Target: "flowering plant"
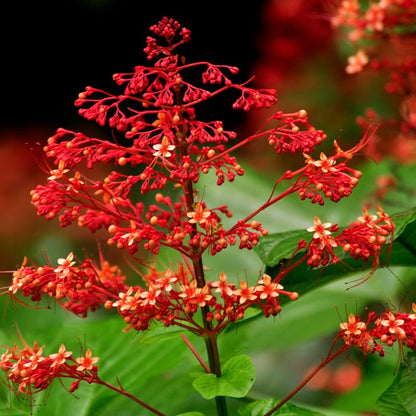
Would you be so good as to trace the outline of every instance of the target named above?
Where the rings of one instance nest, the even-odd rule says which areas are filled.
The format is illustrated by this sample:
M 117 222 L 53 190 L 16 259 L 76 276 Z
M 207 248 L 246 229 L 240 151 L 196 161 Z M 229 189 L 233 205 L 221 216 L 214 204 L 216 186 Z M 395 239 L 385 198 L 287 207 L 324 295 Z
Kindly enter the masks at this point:
M 194 369 L 192 387 L 206 400 L 214 399 L 217 415 L 227 415 L 230 401 L 239 402 L 241 415 L 273 415 L 289 409 L 296 414 L 318 414 L 287 402 L 315 375 L 338 356 L 354 347 L 366 355 L 384 355 L 387 348 L 397 343 L 401 349 L 415 349 L 416 323 L 416 306 L 409 312 L 370 312 L 367 319 L 351 313 L 342 322 L 325 358 L 303 381 L 282 399 L 238 401 L 247 397 L 256 379 L 254 366 L 247 355 L 233 352 L 225 360 L 219 344 L 227 331 L 260 316 L 278 316 L 286 301 L 295 301 L 310 289 L 301 286 L 316 280 L 315 271 L 329 274 L 339 265 L 369 270 L 355 285 L 364 283 L 388 257 L 394 239 L 403 236 L 414 218 L 411 214 L 394 220 L 380 206 L 372 214 L 365 206 L 357 220 L 344 227 L 324 221 L 315 215 L 305 230 L 270 235 L 258 217 L 265 211 L 291 196 L 319 206 L 349 197 L 361 178 L 361 172 L 349 164 L 372 138 L 375 130 L 371 126 L 353 148 L 345 149 L 335 140 L 332 154 L 311 155 L 327 136 L 310 124 L 306 110 L 273 112 L 255 133 L 243 138 L 219 121 L 203 121 L 198 118 L 197 106 L 222 96 L 234 96 L 233 109 L 246 111 L 268 109 L 277 103 L 276 91 L 252 89 L 249 82 L 234 82 L 238 68 L 206 62 L 189 63 L 178 53 L 179 47 L 190 40 L 190 32 L 176 21 L 166 17 L 152 27 L 144 50 L 151 66 L 137 65 L 133 72 L 113 75 L 122 92 L 114 94 L 89 86 L 75 102 L 81 116 L 112 129 L 112 139 L 104 140 L 61 128 L 48 141 L 44 148 L 47 161 L 47 183 L 31 191 L 32 203 L 39 214 L 49 220 L 57 218 L 63 228 L 74 222 L 93 233 L 106 233 L 106 243 L 126 253 L 133 276 L 105 259 L 102 251 L 98 262 L 91 257 L 82 258 L 71 252 L 54 262 L 33 263 L 26 259 L 15 272 L 7 292 L 15 302 L 38 302 L 53 298 L 65 310 L 84 319 L 103 308 L 112 317 L 103 327 L 112 335 L 99 334 L 117 353 L 107 358 L 116 362 L 117 376 L 111 382 L 100 372 L 100 365 L 107 365 L 101 354 L 83 346 L 79 358 L 61 342 L 56 352 L 49 353 L 36 342 L 31 347 L 22 339 L 2 352 L 1 363 L 5 384 L 19 397 L 35 398 L 36 394 L 47 391 L 57 379 L 73 395 L 84 382 L 106 388 L 150 413 L 161 415 L 189 411 L 188 415 L 200 415 L 201 408 L 186 404 L 179 410 L 171 403 L 162 401 L 154 394 L 144 398 L 135 385 L 142 378 L 149 382 L 149 373 L 163 361 L 178 364 L 177 358 L 169 356 L 170 348 L 156 347 L 141 358 L 142 350 L 120 352 L 126 345 L 122 329 L 155 339 L 167 337 L 186 346 L 202 371 Z M 221 187 L 246 173 L 235 156 L 244 145 L 261 140 L 266 141 L 275 154 L 303 154 L 302 165 L 275 178 L 268 197 L 237 220 L 227 204 L 211 205 L 201 186 L 203 176 L 213 177 L 222 197 Z M 255 249 L 267 268 L 256 275 L 238 279 L 221 270 L 206 270 L 204 259 L 220 255 L 233 247 L 243 250 Z M 113 167 L 101 180 L 88 173 L 102 162 Z M 305 266 L 313 279 L 305 279 L 298 290 L 292 275 Z M 103 396 L 91 411 L 97 412 L 111 396 Z M 130 388 L 126 387 L 123 377 L 130 369 Z M 166 252 L 170 252 L 169 267 L 161 260 Z M 127 414 L 142 414 L 140 408 Z M 201 78 L 190 80 L 197 72 Z M 163 372 L 159 369 L 152 376 L 158 376 Z

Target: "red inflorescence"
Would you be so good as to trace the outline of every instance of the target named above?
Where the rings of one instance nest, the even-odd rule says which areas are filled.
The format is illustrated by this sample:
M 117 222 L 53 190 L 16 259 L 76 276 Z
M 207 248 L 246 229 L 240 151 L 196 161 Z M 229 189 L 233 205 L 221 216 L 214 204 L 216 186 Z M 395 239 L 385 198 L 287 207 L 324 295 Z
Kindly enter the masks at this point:
M 365 5 L 361 4 L 358 0 L 341 1 L 332 20 L 333 27 L 345 29 L 349 40 L 356 49 L 356 53 L 348 58 L 346 72 L 350 74 L 356 74 L 364 70 L 386 74 L 384 88 L 387 93 L 397 95 L 400 100 L 400 116 L 379 117 L 372 110 L 367 112 L 366 117 L 359 117 L 359 124 L 364 125 L 372 123 L 376 117 L 381 126 L 377 144 L 369 147 L 366 152 L 374 158 L 379 159 L 384 156 L 393 157 L 402 162 L 409 163 L 415 160 L 414 142 L 416 126 L 416 114 L 414 104 L 416 93 L 416 52 L 414 36 L 415 31 L 414 24 L 416 20 L 416 0 L 374 0 Z
M 249 142 L 265 138 L 277 153 L 311 152 L 327 136 L 320 130 L 316 130 L 309 124 L 305 109 L 292 113 L 277 112 L 268 119 L 264 127 L 251 136 L 238 140 L 235 132 L 225 130 L 222 121 L 201 121 L 196 118 L 195 106 L 232 88 L 241 94 L 232 107 L 237 109 L 268 108 L 276 102 L 276 92 L 272 90 L 256 90 L 244 84 L 235 84 L 229 77 L 239 72 L 235 67 L 204 62 L 184 64 L 175 50 L 190 38 L 190 32 L 171 19 L 165 18 L 150 29 L 158 38 L 149 37 L 145 51 L 150 61 L 156 59 L 153 66 L 136 66 L 133 73 L 114 74 L 115 83 L 124 87 L 123 93 L 113 94 L 88 86 L 75 102 L 81 115 L 102 125 L 107 125 L 125 138 L 123 143 L 88 137 L 84 134 L 60 128 L 49 140 L 44 149 L 47 157 L 53 160 L 53 167 L 48 169 L 49 176 L 47 185 L 39 185 L 30 193 L 38 214 L 50 219 L 57 217 L 63 227 L 75 222 L 93 232 L 105 228 L 109 233 L 108 243 L 135 254 L 141 244 L 156 255 L 162 245 L 171 247 L 190 257 L 209 249 L 214 254 L 239 241 L 240 248 L 252 248 L 266 232 L 257 222 L 254 230 L 250 230 L 252 222 L 240 221 L 228 230 L 223 229 L 221 215 L 232 216 L 226 206 L 207 209 L 205 203 L 189 195 L 190 187 L 199 180 L 201 174 L 215 173 L 218 186 L 245 173 L 231 152 Z M 304 173 L 307 180 L 297 189 L 302 198 L 310 197 L 309 182 L 321 180 L 326 197 L 331 192 L 326 184 L 333 180 L 333 169 L 319 173 L 312 162 Z M 80 165 L 90 169 L 99 163 L 113 165 L 114 169 L 101 180 L 91 179 L 81 171 Z M 182 190 L 184 196 L 175 203 L 161 194 L 169 183 Z M 133 202 L 138 189 L 143 194 L 153 191 L 157 202 L 146 207 L 143 202 Z M 193 73 L 198 67 L 202 73 L 202 86 L 186 81 L 188 69 Z M 338 172 L 345 182 L 343 195 L 347 196 L 357 179 Z M 203 221 L 197 221 L 193 215 L 203 206 L 206 216 Z M 340 199 L 342 192 L 333 190 L 332 200 Z M 349 171 L 344 165 L 338 165 L 337 171 Z
M 383 357 L 385 353 L 384 346 L 391 346 L 397 342 L 401 347 L 405 346 L 411 349 L 416 349 L 416 304 L 412 304 L 413 313 L 395 312 L 389 311 L 382 313 L 378 316 L 375 312 L 370 312 L 367 322 L 362 321 L 357 315 L 350 314 L 348 321 L 340 324 L 340 330 L 338 336 L 343 338 L 345 343 L 349 346 L 356 346 L 365 354 L 372 353 L 376 353 Z
M 11 383 L 11 388 L 18 394 L 24 394 L 31 395 L 40 391 L 47 389 L 55 379 L 74 379 L 68 391 L 73 392 L 78 388 L 81 381 L 85 381 L 91 383 L 99 381 L 97 373 L 99 368 L 94 364 L 98 361 L 98 357 L 92 357 L 92 352 L 88 349 L 82 357 L 74 358 L 71 351 L 67 351 L 65 345 L 61 345 L 58 352 L 50 355 L 44 355 L 43 348 L 34 343 L 33 347 L 26 346 L 20 349 L 16 344 L 13 348 L 9 348 L 1 355 L 0 364 L 0 369 L 6 373 L 8 382 Z
M 334 264 L 340 261 L 340 253 L 335 252 L 336 247 L 341 247 L 345 253 L 350 254 L 355 260 L 362 259 L 367 262 L 371 259 L 372 270 L 371 275 L 379 265 L 379 259 L 382 249 L 389 241 L 392 237 L 394 232 L 394 223 L 384 211 L 380 208 L 377 214 L 370 215 L 365 207 L 362 215 L 358 219 L 340 232 L 337 224 L 324 223 L 322 224 L 320 219 L 315 217 L 315 226 L 308 227 L 307 230 L 314 233 L 311 241 L 308 246 L 307 252 L 308 258 L 307 263 L 314 267 L 326 266 L 330 264 Z M 333 235 L 336 231 L 339 234 Z
M 84 318 L 90 312 L 103 306 L 107 309 L 116 308 L 129 327 L 139 331 L 147 329 L 152 321 L 158 321 L 166 326 L 178 325 L 199 333 L 202 329 L 193 317 L 201 307 L 209 306 L 211 310 L 207 318 L 215 323 L 218 332 L 229 323 L 242 318 L 247 308 L 254 306 L 261 308 L 266 316 L 277 314 L 281 308 L 278 301 L 279 295 L 283 294 L 295 301 L 298 297 L 297 292 L 287 292 L 276 280 L 265 274 L 254 287 L 249 287 L 245 281 L 241 281 L 239 289 L 235 284 L 228 283 L 225 274 L 221 272 L 219 281 L 208 282 L 203 288 L 197 286 L 197 282 L 189 271 L 180 265 L 176 271 L 168 269 L 160 273 L 153 266 L 146 275 L 142 276 L 145 286 L 130 286 L 125 283 L 125 279 L 118 267 L 112 266 L 105 262 L 98 267 L 89 259 L 76 266 L 72 252 L 65 258 L 58 259 L 57 266 L 29 266 L 25 264 L 14 273 L 12 283 L 9 289 L 12 296 L 16 296 L 20 293 L 34 301 L 40 301 L 43 296 L 52 297 L 59 301 L 64 308 Z
M 104 261 L 100 266 L 96 266 L 91 260 L 87 259 L 77 266 L 72 252 L 65 258 L 58 259 L 58 265 L 54 267 L 50 265 L 38 266 L 27 266 L 26 262 L 15 272 L 9 290 L 12 296 L 16 296 L 18 292 L 35 302 L 39 302 L 44 296 L 54 297 L 64 308 L 81 317 L 86 317 L 89 311 L 93 311 L 100 308 L 109 299 L 114 299 L 120 291 L 125 290 L 124 277 L 117 266 L 112 266 Z

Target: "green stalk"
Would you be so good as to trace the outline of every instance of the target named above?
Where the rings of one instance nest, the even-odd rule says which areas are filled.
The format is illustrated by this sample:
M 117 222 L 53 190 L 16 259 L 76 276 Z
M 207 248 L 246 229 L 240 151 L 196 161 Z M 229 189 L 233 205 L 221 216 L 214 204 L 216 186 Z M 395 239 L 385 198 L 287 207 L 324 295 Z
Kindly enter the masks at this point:
M 210 372 L 218 377 L 221 377 L 221 368 L 217 340 L 217 335 L 213 329 L 212 323 L 208 319 L 209 308 L 207 305 L 201 308 L 203 324 L 206 333 L 204 337 L 207 353 Z M 193 266 L 198 288 L 203 288 L 206 284 L 201 254 L 196 251 L 193 256 L 192 259 Z M 189 211 L 193 210 L 194 200 L 194 192 L 192 182 L 189 180 L 184 189 L 187 205 Z M 228 416 L 228 412 L 224 395 L 215 397 L 217 412 L 217 416 Z M 196 224 L 194 224 L 194 233 L 197 233 Z
M 210 309 L 207 305 L 201 308 L 204 330 L 205 328 L 205 335 L 204 337 L 207 353 L 210 372 L 218 377 L 221 377 L 221 370 L 217 340 L 217 334 L 213 329 L 212 323 L 207 318 Z M 202 253 L 199 248 L 194 248 L 191 258 L 198 288 L 202 288 L 206 285 L 202 259 Z M 193 211 L 195 202 L 194 195 L 194 190 L 192 181 L 188 180 L 183 184 L 183 188 L 188 212 Z M 226 401 L 224 396 L 217 396 L 215 399 L 218 416 L 228 416 Z M 180 143 L 179 147 L 182 154 L 188 154 L 188 152 L 186 140 L 181 140 L 186 134 L 186 130 L 183 125 L 181 133 L 178 137 Z M 181 87 L 179 85 L 175 91 L 177 106 L 183 106 L 182 99 L 180 91 Z M 197 234 L 197 224 L 193 224 L 193 231 L 191 238 Z

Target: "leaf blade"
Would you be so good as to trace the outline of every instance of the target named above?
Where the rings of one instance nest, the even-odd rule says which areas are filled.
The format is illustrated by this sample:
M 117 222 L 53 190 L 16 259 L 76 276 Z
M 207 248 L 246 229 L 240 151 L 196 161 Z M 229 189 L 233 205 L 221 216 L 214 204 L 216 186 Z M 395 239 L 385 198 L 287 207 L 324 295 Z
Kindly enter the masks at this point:
M 245 355 L 238 355 L 233 357 L 224 364 L 221 378 L 213 374 L 205 374 L 195 379 L 193 383 L 194 388 L 200 393 L 203 398 L 209 400 L 219 396 L 224 396 L 238 398 L 245 397 L 248 392 L 254 383 L 255 379 L 255 369 L 249 358 Z

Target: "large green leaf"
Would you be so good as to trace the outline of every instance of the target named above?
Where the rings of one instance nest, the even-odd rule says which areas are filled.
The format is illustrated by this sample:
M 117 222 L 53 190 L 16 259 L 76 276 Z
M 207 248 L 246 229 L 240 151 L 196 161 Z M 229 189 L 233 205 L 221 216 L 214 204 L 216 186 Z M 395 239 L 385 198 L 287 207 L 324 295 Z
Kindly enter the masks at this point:
M 168 341 L 176 338 L 181 334 L 187 332 L 183 328 L 174 326 L 167 327 L 163 324 L 158 322 L 154 323 L 152 322 L 149 328 L 143 334 L 140 339 L 140 342 L 146 344 L 151 344 L 157 342 L 164 341 Z
M 239 416 L 262 416 L 268 412 L 280 402 L 280 400 L 270 399 L 256 401 L 238 409 Z M 271 414 L 274 416 L 324 416 L 324 414 L 317 411 L 312 410 L 289 403 L 287 403 Z
M 414 416 L 416 412 L 416 352 L 414 351 L 407 355 L 406 363 L 401 365 L 400 370 L 391 386 L 384 392 L 377 402 L 377 410 L 380 416 Z
M 186 413 L 182 413 L 175 416 L 205 416 L 202 413 L 198 412 L 188 412 Z
M 226 361 L 223 366 L 221 378 L 213 374 L 204 374 L 195 379 L 193 383 L 194 388 L 206 399 L 212 399 L 218 396 L 225 396 L 237 398 L 245 397 L 255 381 L 255 369 L 249 358 L 245 355 L 237 355 Z

